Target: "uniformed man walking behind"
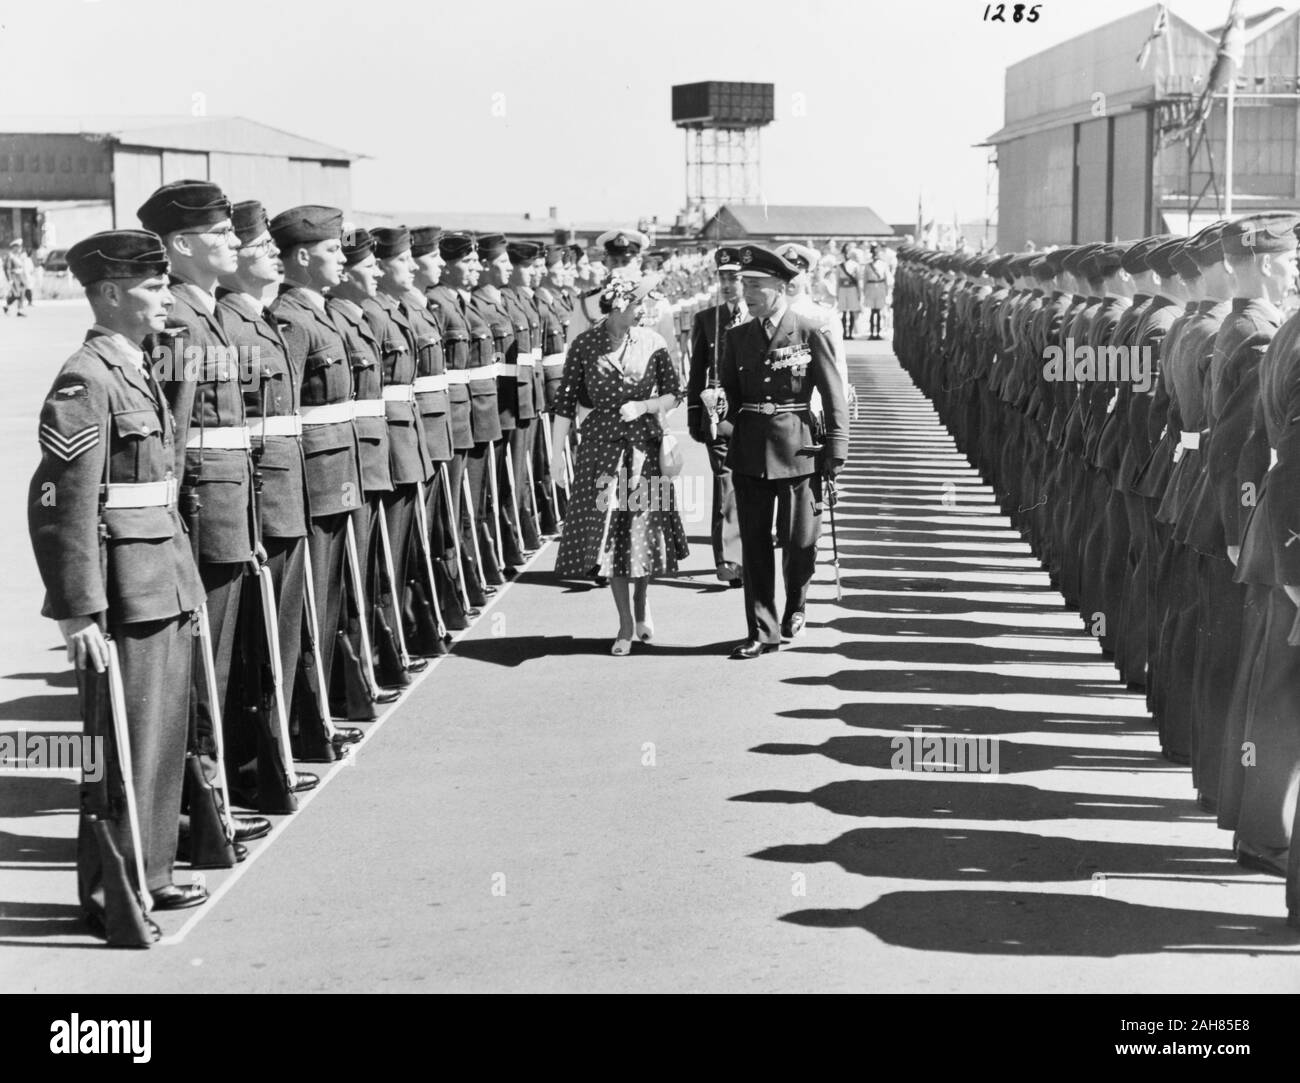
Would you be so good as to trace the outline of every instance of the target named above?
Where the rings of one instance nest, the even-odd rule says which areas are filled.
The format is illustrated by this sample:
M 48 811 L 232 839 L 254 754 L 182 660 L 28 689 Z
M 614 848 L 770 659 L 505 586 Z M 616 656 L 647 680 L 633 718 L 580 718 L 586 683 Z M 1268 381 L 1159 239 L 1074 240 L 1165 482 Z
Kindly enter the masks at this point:
M 739 250 L 745 301 L 752 320 L 726 333 L 719 371 L 733 429 L 727 462 L 733 474 L 739 515 L 748 639 L 731 653 L 733 659 L 751 659 L 777 649 L 782 638 L 792 638 L 804 631 L 806 590 L 814 572 L 821 500 L 819 468 L 833 478 L 843 466 L 848 453 L 848 416 L 844 388 L 836 369 L 832 342 L 821 324 L 789 309 L 784 286 L 799 270 L 769 250 L 747 245 Z M 775 606 L 775 570 L 771 531 L 774 505 L 777 512 L 777 533 L 782 547 L 786 598 L 783 616 L 778 624 Z M 814 387 L 821 393 L 826 428 L 819 449 L 808 404 Z
M 42 456 L 28 492 L 29 533 L 46 593 L 42 613 L 57 620 L 77 673 L 86 735 L 103 739 L 112 748 L 117 777 L 108 785 L 83 782 L 78 848 L 78 891 L 90 928 L 117 945 L 142 947 L 158 937 L 142 892 L 149 891 L 153 909 L 192 907 L 207 898 L 203 887 L 172 884 L 187 741 L 193 614 L 205 596 L 177 510 L 174 435 L 170 411 L 146 364 L 143 340 L 164 328 L 171 303 L 164 250 L 159 237 L 144 231 L 111 231 L 87 238 L 68 250 L 69 271 L 85 289 L 96 321 L 82 345 L 63 365 L 42 407 L 39 434 Z M 127 748 L 119 745 L 107 721 L 110 639 L 119 661 Z M 132 862 L 145 873 L 142 885 L 126 869 Z
M 725 460 L 733 427 L 731 420 L 718 420 L 726 412 L 726 404 L 719 402 L 721 341 L 726 332 L 749 318 L 743 296 L 738 247 L 720 247 L 715 254 L 720 303 L 696 314 L 692 326 L 689 376 L 687 390 L 688 429 L 693 438 L 706 446 L 713 478 L 711 524 L 711 535 L 717 579 L 732 586 L 742 585 L 740 535 L 734 484 Z

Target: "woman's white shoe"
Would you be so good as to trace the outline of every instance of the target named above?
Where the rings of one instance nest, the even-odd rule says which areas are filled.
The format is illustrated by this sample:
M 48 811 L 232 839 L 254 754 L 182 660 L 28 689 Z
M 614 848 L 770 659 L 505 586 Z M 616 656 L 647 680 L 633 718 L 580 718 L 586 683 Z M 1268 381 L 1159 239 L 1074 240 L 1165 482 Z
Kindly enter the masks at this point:
M 632 644 L 632 639 L 619 638 L 614 641 L 611 650 L 611 655 L 619 657 L 630 655 Z

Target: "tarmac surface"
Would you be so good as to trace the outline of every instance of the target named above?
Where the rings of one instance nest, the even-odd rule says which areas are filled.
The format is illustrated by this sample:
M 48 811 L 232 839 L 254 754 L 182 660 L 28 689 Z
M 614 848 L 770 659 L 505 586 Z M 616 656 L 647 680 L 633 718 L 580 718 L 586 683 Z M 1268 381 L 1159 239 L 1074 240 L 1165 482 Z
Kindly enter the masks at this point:
M 708 475 L 703 450 L 691 445 L 680 493 L 693 546 L 680 574 L 651 588 L 655 639 L 621 660 L 607 653 L 618 623 L 607 591 L 553 577 L 553 542 L 368 733 L 354 757 L 328 769 L 324 784 L 235 870 L 204 873 L 214 898 L 196 910 L 159 915 L 167 939 L 149 952 L 109 951 L 83 930 L 75 903 L 75 772 L 0 773 L 0 991 L 286 992 L 291 991 L 1300 991 L 1300 935 L 1286 929 L 1282 881 L 1237 868 L 1228 837 L 1197 809 L 1188 771 L 1162 759 L 1141 697 L 1126 690 L 883 343 L 852 342 L 850 371 L 862 399 L 837 514 L 843 600 L 836 602 L 829 529 L 810 600 L 808 633 L 776 654 L 743 664 L 724 657 L 745 632 L 741 594 L 715 582 L 708 540 Z M 0 732 L 78 732 L 75 691 L 54 624 L 39 617 L 41 592 L 25 528 L 25 490 L 37 460 L 36 419 L 48 382 L 87 324 L 82 304 L 42 303 L 26 321 L 0 321 L 8 393 L 0 407 L 1 495 L 8 512 L 0 539 Z M 968 770 L 926 770 L 925 736 L 958 737 L 939 756 Z

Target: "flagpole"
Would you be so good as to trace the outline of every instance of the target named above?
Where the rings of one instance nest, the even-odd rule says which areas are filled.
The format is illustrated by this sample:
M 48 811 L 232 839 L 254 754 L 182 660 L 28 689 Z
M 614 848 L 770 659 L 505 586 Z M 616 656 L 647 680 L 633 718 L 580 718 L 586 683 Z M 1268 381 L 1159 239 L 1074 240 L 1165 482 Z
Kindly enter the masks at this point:
M 1230 77 L 1227 84 L 1225 140 L 1225 188 L 1222 216 L 1229 217 L 1233 214 L 1233 186 L 1235 87 L 1235 71 Z

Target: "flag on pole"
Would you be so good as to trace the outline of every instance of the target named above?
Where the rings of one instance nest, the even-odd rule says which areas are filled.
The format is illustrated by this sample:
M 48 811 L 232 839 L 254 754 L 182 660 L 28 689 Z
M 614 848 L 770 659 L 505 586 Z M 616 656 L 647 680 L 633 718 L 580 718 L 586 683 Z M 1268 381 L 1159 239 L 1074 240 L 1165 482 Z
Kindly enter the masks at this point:
M 1221 35 L 1215 59 L 1191 121 L 1189 131 L 1195 133 L 1203 127 L 1211 112 L 1214 94 L 1225 89 L 1229 81 L 1235 77 L 1237 69 L 1243 64 L 1245 45 L 1244 20 L 1239 11 L 1239 0 L 1232 0 L 1227 21 Z
M 1137 58 L 1137 62 L 1140 67 L 1145 67 L 1151 53 L 1153 45 L 1163 36 L 1167 33 L 1169 24 L 1167 3 L 1160 3 L 1158 11 L 1152 29 Z

